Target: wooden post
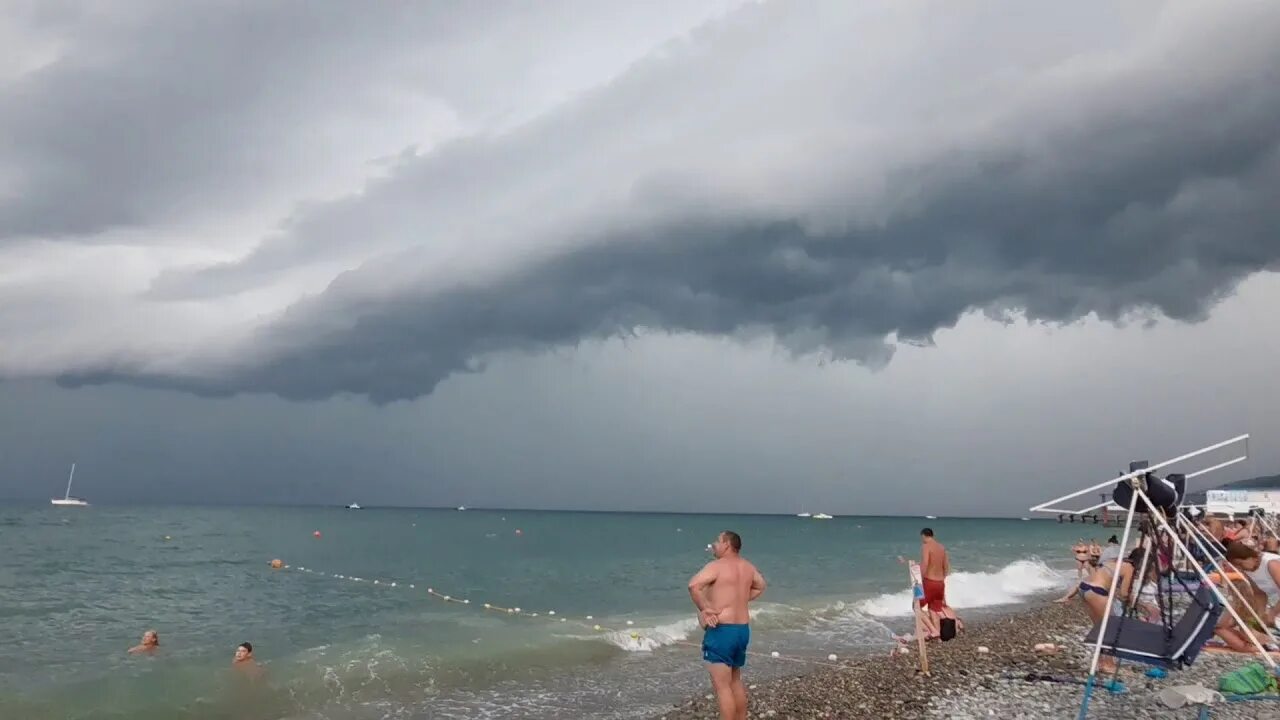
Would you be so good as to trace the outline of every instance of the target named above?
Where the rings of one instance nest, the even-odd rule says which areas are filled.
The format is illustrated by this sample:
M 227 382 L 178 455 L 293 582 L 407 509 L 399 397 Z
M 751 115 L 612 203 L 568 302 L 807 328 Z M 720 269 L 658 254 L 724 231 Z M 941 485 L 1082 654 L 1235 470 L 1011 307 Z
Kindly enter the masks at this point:
M 908 564 L 912 590 L 912 613 L 915 620 L 915 634 L 917 639 L 920 667 L 920 672 L 926 676 L 930 675 L 927 653 L 924 626 L 921 613 L 929 611 L 920 605 L 919 600 L 924 597 L 922 578 L 920 567 L 916 562 L 910 560 Z

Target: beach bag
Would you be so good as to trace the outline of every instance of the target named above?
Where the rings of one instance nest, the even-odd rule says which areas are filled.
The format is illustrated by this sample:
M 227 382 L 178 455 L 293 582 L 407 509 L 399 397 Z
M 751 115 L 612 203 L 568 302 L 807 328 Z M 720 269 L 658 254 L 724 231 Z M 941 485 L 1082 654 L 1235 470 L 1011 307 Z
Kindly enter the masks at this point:
M 1261 663 L 1253 662 L 1235 671 L 1228 673 L 1221 677 L 1218 689 L 1225 693 L 1240 695 L 1252 695 L 1270 691 L 1275 692 L 1276 688 L 1275 679 Z

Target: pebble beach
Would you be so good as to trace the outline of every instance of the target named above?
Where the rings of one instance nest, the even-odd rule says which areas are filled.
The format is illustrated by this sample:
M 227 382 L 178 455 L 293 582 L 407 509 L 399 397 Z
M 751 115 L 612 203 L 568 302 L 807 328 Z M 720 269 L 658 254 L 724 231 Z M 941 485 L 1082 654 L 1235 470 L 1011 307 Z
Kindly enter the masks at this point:
M 947 643 L 929 643 L 930 676 L 919 675 L 914 643 L 910 655 L 877 655 L 848 660 L 839 669 L 829 668 L 754 684 L 749 691 L 749 718 L 876 718 L 974 720 L 981 718 L 1075 718 L 1083 693 L 1082 684 L 1025 680 L 1029 673 L 1082 680 L 1087 676 L 1089 652 L 1079 640 L 1087 633 L 1087 618 L 1079 605 L 1046 604 L 1020 613 L 973 624 L 965 634 Z M 1145 677 L 1146 666 L 1124 664 L 1119 677 L 1128 691 L 1119 695 L 1095 689 L 1088 716 L 1092 720 L 1200 718 L 1201 706 L 1166 707 L 1156 695 L 1166 687 L 1199 684 L 1215 690 L 1220 676 L 1255 659 L 1247 656 L 1202 653 L 1192 667 L 1159 680 Z M 1219 720 L 1280 718 L 1280 700 L 1272 701 L 1216 703 L 1207 717 Z M 719 717 L 714 700 L 708 695 L 684 702 L 658 717 L 664 720 L 712 720 Z M 1037 643 L 1053 643 L 1059 648 L 1055 654 L 1039 654 L 1033 649 Z M 751 684 L 750 667 L 745 680 Z

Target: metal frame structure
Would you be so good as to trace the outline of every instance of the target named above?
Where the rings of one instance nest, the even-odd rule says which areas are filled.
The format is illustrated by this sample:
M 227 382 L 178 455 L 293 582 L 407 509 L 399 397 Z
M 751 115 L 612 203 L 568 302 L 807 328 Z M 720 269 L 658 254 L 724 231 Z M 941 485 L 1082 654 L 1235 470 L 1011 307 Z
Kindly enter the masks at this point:
M 1054 499 L 1030 508 L 1030 511 L 1058 514 L 1083 514 L 1100 508 L 1113 502 L 1109 500 L 1076 510 L 1051 507 L 1058 503 L 1112 487 L 1118 482 L 1132 479 L 1171 465 L 1226 447 L 1239 443 L 1244 443 L 1244 452 L 1239 456 L 1221 463 L 1187 474 L 1185 479 L 1189 480 L 1241 462 L 1247 459 L 1249 434 L 1244 434 L 1230 439 L 1163 462 L 1110 479 L 1089 487 Z
M 1188 480 L 1235 464 L 1247 459 L 1247 433 L 1225 441 L 1143 468 L 1031 507 L 1029 511 L 1059 514 L 1082 514 L 1108 504 L 1111 500 L 1080 510 L 1071 510 L 1055 507 L 1056 504 L 1126 482 L 1132 486 L 1133 492 L 1121 539 L 1121 549 L 1127 549 L 1140 502 L 1144 505 L 1153 523 L 1155 533 L 1164 532 L 1178 550 L 1187 557 L 1193 557 L 1189 549 L 1147 495 L 1145 476 L 1155 470 L 1179 463 L 1242 442 L 1246 443 L 1244 453 L 1230 460 L 1187 474 Z M 1113 572 L 1107 598 L 1107 612 L 1101 620 L 1093 650 L 1084 696 L 1077 718 L 1083 720 L 1087 717 L 1089 700 L 1096 682 L 1097 671 L 1108 624 L 1113 617 L 1111 611 L 1119 586 L 1118 560 L 1117 571 Z M 1211 582 L 1205 570 L 1198 564 L 1192 564 L 1202 583 L 1209 587 L 1217 600 L 1241 627 L 1247 627 L 1245 622 L 1230 604 L 1218 586 Z M 1274 672 L 1280 674 L 1275 662 L 1257 640 L 1249 634 L 1258 653 Z M 1214 566 L 1225 580 L 1226 574 L 1216 560 L 1209 556 Z M 1198 536 L 1193 532 L 1190 537 L 1205 550 Z

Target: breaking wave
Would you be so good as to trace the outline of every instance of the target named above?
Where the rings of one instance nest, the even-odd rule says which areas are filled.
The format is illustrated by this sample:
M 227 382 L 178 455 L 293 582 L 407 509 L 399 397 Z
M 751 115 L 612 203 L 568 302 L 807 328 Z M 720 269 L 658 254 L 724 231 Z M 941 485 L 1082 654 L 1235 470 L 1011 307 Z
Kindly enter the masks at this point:
M 947 604 L 957 609 L 975 608 L 1014 604 L 1038 594 L 1064 586 L 1065 576 L 1037 559 L 1015 561 L 994 572 L 956 572 L 947 578 L 946 587 Z M 910 588 L 899 592 L 883 594 L 860 602 L 856 606 L 863 612 L 874 617 L 894 617 L 910 615 L 912 596 Z

